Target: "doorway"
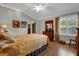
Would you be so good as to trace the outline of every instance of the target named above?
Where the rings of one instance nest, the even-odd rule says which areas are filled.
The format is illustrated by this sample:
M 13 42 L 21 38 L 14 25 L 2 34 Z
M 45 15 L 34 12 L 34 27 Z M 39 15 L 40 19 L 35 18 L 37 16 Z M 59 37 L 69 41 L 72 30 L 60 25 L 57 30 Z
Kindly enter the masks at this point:
M 36 33 L 36 22 L 32 24 L 32 33 Z
M 31 32 L 30 24 L 28 24 L 28 34 L 32 33 Z

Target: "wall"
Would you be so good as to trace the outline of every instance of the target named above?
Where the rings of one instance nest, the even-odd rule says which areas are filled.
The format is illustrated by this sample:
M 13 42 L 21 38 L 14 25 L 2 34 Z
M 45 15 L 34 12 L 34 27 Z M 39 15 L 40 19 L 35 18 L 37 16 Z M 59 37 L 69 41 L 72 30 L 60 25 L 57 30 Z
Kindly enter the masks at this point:
M 25 14 L 24 13 L 17 10 L 13 10 L 5 7 L 0 6 L 0 24 L 4 24 L 8 26 L 8 30 L 13 33 L 15 34 L 13 35 L 20 35 L 28 32 L 27 31 L 28 25 L 27 28 L 12 28 L 12 21 L 13 19 L 21 21 L 23 20 L 27 22 L 27 24 L 30 24 L 34 22 L 34 19 Z
M 59 35 L 60 39 L 61 40 L 66 41 L 64 42 L 69 43 L 70 39 L 75 39 L 75 36 L 71 36 Z
M 55 28 L 54 32 L 55 30 L 55 36 L 54 36 L 56 41 L 60 40 L 59 35 L 59 17 L 57 17 L 58 18 L 55 18 L 54 22 L 55 24 L 54 26 Z
M 36 24 L 36 33 L 41 34 L 42 34 L 42 33 L 45 29 L 45 20 L 39 20 L 41 21 L 37 21 Z

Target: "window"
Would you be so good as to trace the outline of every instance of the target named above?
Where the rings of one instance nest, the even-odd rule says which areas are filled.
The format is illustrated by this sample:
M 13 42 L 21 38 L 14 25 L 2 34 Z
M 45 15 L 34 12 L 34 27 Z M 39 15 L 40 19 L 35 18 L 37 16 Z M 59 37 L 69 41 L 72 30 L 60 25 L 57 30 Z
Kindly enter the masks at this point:
M 76 14 L 72 14 L 74 15 L 63 16 L 59 18 L 59 34 L 61 35 L 72 36 L 76 36 L 76 29 L 77 25 L 78 15 Z

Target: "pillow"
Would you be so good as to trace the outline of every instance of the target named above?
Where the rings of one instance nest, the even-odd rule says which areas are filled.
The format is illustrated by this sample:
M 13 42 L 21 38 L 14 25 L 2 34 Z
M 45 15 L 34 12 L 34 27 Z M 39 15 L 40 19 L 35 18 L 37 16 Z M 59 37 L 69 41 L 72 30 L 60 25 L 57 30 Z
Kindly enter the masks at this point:
M 15 42 L 15 39 L 10 33 L 7 32 L 3 33 L 3 35 L 5 40 L 9 40 L 11 42 Z

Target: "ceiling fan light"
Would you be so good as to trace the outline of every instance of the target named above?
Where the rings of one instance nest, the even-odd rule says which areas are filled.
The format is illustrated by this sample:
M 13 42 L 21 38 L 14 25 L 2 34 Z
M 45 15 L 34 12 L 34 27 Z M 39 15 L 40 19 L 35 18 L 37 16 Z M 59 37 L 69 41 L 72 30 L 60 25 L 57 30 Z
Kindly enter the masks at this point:
M 34 6 L 34 10 L 37 10 L 35 11 L 40 12 L 42 10 L 42 6 Z

